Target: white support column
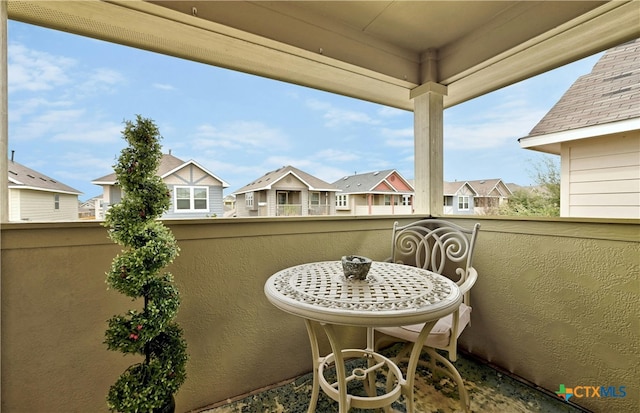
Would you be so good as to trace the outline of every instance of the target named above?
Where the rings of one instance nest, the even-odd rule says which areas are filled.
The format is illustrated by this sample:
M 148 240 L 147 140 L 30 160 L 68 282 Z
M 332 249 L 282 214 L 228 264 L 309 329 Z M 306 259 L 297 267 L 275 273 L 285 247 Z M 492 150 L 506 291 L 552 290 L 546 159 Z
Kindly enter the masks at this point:
M 8 73 L 7 50 L 7 2 L 4 0 L 0 0 L 0 223 L 8 222 L 9 214 L 8 187 L 8 121 Z
M 415 154 L 414 165 L 415 192 L 414 203 L 414 213 L 421 215 L 431 215 L 438 216 L 443 215 L 443 98 L 447 93 L 447 87 L 434 82 L 427 82 L 411 91 L 410 96 L 414 103 L 414 150 Z

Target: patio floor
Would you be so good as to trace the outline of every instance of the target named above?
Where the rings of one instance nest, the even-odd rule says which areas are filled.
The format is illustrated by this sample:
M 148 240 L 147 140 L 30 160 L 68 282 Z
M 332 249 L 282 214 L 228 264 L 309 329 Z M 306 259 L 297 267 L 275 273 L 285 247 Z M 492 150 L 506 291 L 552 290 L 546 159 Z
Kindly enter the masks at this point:
M 464 380 L 471 402 L 471 411 L 479 413 L 583 413 L 588 411 L 566 402 L 554 395 L 526 384 L 501 371 L 466 354 L 459 354 L 458 361 L 454 363 Z M 224 404 L 218 404 L 194 411 L 198 413 L 306 413 L 311 392 L 312 374 L 309 373 L 282 384 L 235 399 Z M 462 412 L 455 383 L 447 378 L 434 379 L 427 369 L 418 367 L 415 391 L 416 413 L 445 413 Z M 332 413 L 338 411 L 338 404 L 321 391 L 316 411 L 320 413 Z M 406 413 L 404 397 L 392 405 L 394 412 Z M 381 352 L 390 357 L 399 349 L 396 345 Z M 372 412 L 374 410 L 351 409 L 350 413 Z

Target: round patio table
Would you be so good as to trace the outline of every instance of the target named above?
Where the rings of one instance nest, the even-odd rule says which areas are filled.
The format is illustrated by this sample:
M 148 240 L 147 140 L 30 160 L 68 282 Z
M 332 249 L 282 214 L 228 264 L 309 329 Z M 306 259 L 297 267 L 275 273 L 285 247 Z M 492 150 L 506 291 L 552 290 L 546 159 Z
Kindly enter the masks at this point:
M 264 288 L 267 299 L 279 309 L 304 319 L 311 345 L 313 361 L 313 388 L 308 413 L 315 412 L 320 387 L 332 399 L 339 402 L 339 413 L 347 413 L 351 407 L 368 409 L 389 408 L 401 395 L 405 395 L 407 413 L 414 413 L 413 394 L 416 368 L 424 342 L 437 320 L 455 311 L 462 301 L 462 296 L 456 283 L 443 276 L 424 269 L 399 264 L 373 261 L 365 280 L 353 280 L 344 276 L 341 261 L 324 261 L 304 264 L 284 269 L 271 276 L 267 281 Z M 374 350 L 374 327 L 399 326 L 426 323 L 411 351 L 405 378 L 398 366 L 390 359 Z M 367 347 L 363 349 L 344 349 L 335 330 L 336 325 L 363 327 L 367 329 Z M 320 357 L 317 329 L 323 329 L 330 342 L 332 353 Z M 357 367 L 347 375 L 344 358 L 367 358 L 367 367 Z M 354 380 L 363 381 L 367 396 L 348 394 L 348 383 Z M 379 395 L 375 385 L 376 373 L 379 369 L 386 373 L 386 393 Z M 324 375 L 325 369 L 335 363 L 337 381 L 331 384 Z

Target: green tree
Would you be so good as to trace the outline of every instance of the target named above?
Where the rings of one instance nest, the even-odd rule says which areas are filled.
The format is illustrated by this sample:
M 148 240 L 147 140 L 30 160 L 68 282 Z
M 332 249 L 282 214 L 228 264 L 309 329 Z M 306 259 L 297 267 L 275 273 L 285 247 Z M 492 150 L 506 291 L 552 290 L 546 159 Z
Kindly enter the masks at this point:
M 555 217 L 560 216 L 560 171 L 559 165 L 556 159 L 550 156 L 546 156 L 536 163 L 533 164 L 533 169 L 532 178 L 537 185 L 530 188 L 516 190 L 506 203 L 500 206 L 498 210 L 498 214 L 502 215 L 535 216 Z
M 105 221 L 111 239 L 124 248 L 114 259 L 106 279 L 108 286 L 135 300 L 141 300 L 142 310 L 135 309 L 109 319 L 105 339 L 108 349 L 134 355 L 144 356 L 142 361 L 129 367 L 110 388 L 107 398 L 108 407 L 113 411 L 123 412 L 150 412 L 173 403 L 173 395 L 186 379 L 186 344 L 182 336 L 182 330 L 174 320 L 179 306 L 179 296 L 171 274 L 162 270 L 179 254 L 179 249 L 171 231 L 158 218 L 170 207 L 170 194 L 162 179 L 155 174 L 162 156 L 159 131 L 153 121 L 138 116 L 135 123 L 127 121 L 122 135 L 130 145 L 123 149 L 117 163 L 114 167 L 118 182 L 126 196 L 108 211 Z

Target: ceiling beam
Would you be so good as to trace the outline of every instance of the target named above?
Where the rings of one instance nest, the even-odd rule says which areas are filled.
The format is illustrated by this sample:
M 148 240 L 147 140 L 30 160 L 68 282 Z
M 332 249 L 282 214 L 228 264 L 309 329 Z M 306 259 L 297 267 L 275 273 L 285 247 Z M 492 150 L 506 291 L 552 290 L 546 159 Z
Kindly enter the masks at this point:
M 440 80 L 448 87 L 449 94 L 445 97 L 445 107 L 449 107 L 542 73 L 640 37 L 640 1 L 613 1 L 591 11 L 521 45 L 484 62 L 454 77 Z

